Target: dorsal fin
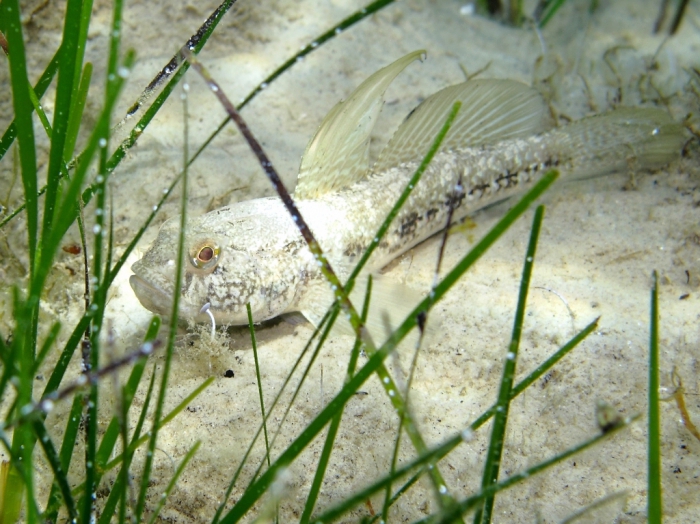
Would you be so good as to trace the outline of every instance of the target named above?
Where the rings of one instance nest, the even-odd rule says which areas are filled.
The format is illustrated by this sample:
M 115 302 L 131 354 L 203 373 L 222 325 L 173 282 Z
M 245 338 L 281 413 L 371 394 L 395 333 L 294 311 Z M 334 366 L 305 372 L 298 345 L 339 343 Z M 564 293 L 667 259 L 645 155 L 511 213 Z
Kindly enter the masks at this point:
M 462 102 L 461 108 L 441 146 L 441 151 L 498 142 L 502 140 L 534 135 L 547 129 L 546 106 L 540 94 L 534 89 L 518 82 L 509 80 L 481 79 L 466 82 L 448 87 L 430 96 L 413 111 L 397 130 L 381 154 L 373 169 L 374 172 L 380 172 L 405 162 L 422 160 L 437 134 L 443 126 L 454 103 L 458 100 Z
M 311 198 L 346 187 L 367 175 L 369 168 L 369 142 L 371 133 L 382 106 L 384 92 L 396 76 L 409 64 L 426 53 L 422 50 L 410 53 L 373 74 L 357 87 L 346 101 L 339 102 L 325 117 L 318 130 L 307 146 L 301 161 L 299 176 L 295 192 L 296 198 Z

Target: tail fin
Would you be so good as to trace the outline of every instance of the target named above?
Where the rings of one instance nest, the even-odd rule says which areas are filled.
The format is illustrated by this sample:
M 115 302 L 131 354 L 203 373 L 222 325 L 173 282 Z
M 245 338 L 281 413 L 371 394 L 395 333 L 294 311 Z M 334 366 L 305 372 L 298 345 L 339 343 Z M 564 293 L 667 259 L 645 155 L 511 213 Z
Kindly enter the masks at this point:
M 635 169 L 651 169 L 660 168 L 679 156 L 682 145 L 685 139 L 682 126 L 674 122 L 668 113 L 658 108 L 623 108 L 580 120 L 552 132 L 555 137 L 555 142 L 562 153 L 562 158 L 571 158 L 573 176 L 577 178 L 600 175 L 628 167 Z

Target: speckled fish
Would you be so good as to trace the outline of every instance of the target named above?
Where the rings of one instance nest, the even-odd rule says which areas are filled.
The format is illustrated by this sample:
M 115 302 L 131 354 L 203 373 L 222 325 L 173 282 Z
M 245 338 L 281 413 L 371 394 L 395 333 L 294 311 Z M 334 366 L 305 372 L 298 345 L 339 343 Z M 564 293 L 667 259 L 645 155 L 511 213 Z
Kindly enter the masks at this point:
M 620 109 L 548 130 L 548 108 L 536 90 L 517 82 L 506 80 L 474 80 L 448 87 L 427 98 L 405 120 L 371 168 L 369 158 L 370 134 L 381 109 L 384 91 L 396 76 L 423 53 L 418 50 L 371 75 L 345 101 L 337 104 L 327 115 L 303 155 L 294 196 L 299 209 L 340 278 L 346 278 L 415 171 L 447 117 L 455 101 L 462 101 L 461 109 L 441 147 L 367 265 L 368 272 L 376 271 L 420 242 L 444 228 L 452 205 L 454 221 L 532 186 L 549 166 L 557 166 L 563 178 L 593 176 L 621 169 L 659 168 L 678 156 L 683 140 L 682 128 L 664 111 L 654 108 Z M 240 202 L 189 220 L 186 233 L 187 256 L 185 261 L 179 315 L 182 320 L 209 320 L 201 310 L 206 303 L 219 324 L 247 324 L 246 303 L 250 303 L 254 321 L 259 322 L 290 312 L 299 312 L 316 324 L 333 300 L 332 293 L 293 221 L 277 196 Z M 132 268 L 130 283 L 140 302 L 149 310 L 166 315 L 171 308 L 180 218 L 167 220 L 150 249 Z M 454 189 L 459 180 L 463 190 Z

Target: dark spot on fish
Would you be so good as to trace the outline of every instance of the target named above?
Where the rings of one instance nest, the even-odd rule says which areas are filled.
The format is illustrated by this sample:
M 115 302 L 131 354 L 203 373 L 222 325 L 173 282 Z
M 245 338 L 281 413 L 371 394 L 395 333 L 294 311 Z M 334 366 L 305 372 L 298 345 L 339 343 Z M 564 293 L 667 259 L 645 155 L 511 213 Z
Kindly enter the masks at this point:
M 354 258 L 360 255 L 365 247 L 361 245 L 356 243 L 350 245 L 343 251 L 343 255 L 349 258 Z
M 444 205 L 449 208 L 454 209 L 458 208 L 462 203 L 466 195 L 463 191 L 455 191 L 447 195 L 445 202 L 444 200 Z M 473 190 L 468 193 L 472 194 Z M 489 184 L 484 184 L 487 186 Z
M 415 212 L 411 212 L 405 218 L 399 227 L 399 236 L 402 237 L 413 234 L 417 227 L 418 222 L 424 218 Z

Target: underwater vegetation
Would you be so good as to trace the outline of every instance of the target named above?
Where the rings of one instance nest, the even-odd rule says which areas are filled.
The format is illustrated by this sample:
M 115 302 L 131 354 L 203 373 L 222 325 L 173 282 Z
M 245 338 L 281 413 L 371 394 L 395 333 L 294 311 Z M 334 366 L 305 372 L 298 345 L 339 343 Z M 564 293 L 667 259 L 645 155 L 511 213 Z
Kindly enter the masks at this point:
M 698 469 L 692 421 L 697 415 L 693 350 L 668 355 L 665 346 L 697 347 L 697 332 L 681 332 L 697 301 L 698 269 L 693 265 L 698 173 L 683 172 L 697 157 L 697 142 L 679 143 L 680 125 L 665 120 L 684 158 L 663 175 L 636 178 L 625 193 L 619 177 L 550 187 L 569 165 L 547 165 L 528 188 L 463 224 L 451 198 L 444 211 L 443 230 L 395 262 L 385 275 L 356 280 L 354 296 L 348 294 L 357 269 L 391 232 L 391 217 L 399 214 L 451 135 L 471 114 L 452 99 L 421 144 L 425 146 L 405 175 L 358 266 L 339 268 L 313 235 L 300 234 L 335 287 L 335 301 L 308 324 L 259 323 L 249 300 L 241 314 L 246 327 L 178 326 L 178 292 L 159 316 L 143 312 L 125 281 L 141 240 L 152 240 L 166 214 L 175 226 L 173 289 L 181 289 L 188 257 L 187 220 L 229 202 L 278 194 L 302 225 L 307 213 L 290 195 L 295 156 L 282 160 L 276 146 L 300 139 L 298 154 L 329 108 L 307 102 L 344 98 L 371 73 L 417 47 L 411 40 L 364 65 L 347 56 L 367 49 L 367 33 L 409 33 L 427 12 L 459 13 L 459 5 L 383 1 L 339 7 L 274 2 L 258 11 L 251 3 L 227 1 L 205 13 L 185 6 L 160 61 L 149 60 L 145 43 L 130 39 L 131 7 L 117 0 L 107 8 L 79 0 L 42 9 L 3 0 L 0 28 L 6 40 L 5 78 L 12 94 L 2 99 L 1 184 L 0 394 L 2 455 L 0 521 L 89 522 L 385 521 L 452 522 L 529 521 L 537 512 L 543 521 L 685 518 L 698 506 L 682 483 Z M 639 106 L 680 123 L 694 107 L 693 74 L 660 51 L 658 70 L 684 80 L 680 88 L 626 48 L 605 53 L 611 86 L 588 94 L 589 114 L 620 105 Z M 421 99 L 463 79 L 454 60 L 455 78 L 434 77 L 450 56 L 428 48 L 429 60 L 388 94 L 385 113 L 403 118 Z M 398 278 L 422 290 L 380 343 L 364 329 L 383 278 Z M 558 87 L 572 81 L 555 59 L 542 61 L 535 85 L 546 95 L 553 118 L 560 124 L 585 116 Z M 642 234 L 644 249 L 620 234 L 616 250 L 586 244 L 590 231 L 613 234 L 625 224 L 608 221 L 605 199 L 619 201 Z M 510 78 L 480 55 L 461 69 L 484 76 Z M 610 269 L 595 277 L 583 263 L 561 280 L 559 268 L 580 260 Z M 57 15 L 55 40 L 40 30 L 47 8 Z M 463 20 L 474 31 L 499 32 L 496 24 L 475 17 Z M 188 41 L 179 30 L 192 23 L 190 12 L 208 18 Z M 591 213 L 568 222 L 566 232 L 555 227 L 566 219 L 565 206 Z M 549 22 L 565 24 L 576 2 L 567 2 Z M 352 335 L 336 335 L 331 325 L 349 318 Z M 506 28 L 497 38 L 521 40 L 526 30 Z M 625 282 L 627 301 L 606 284 L 615 278 Z M 271 36 L 276 23 L 289 29 L 278 45 Z M 201 250 L 194 257 L 205 265 L 220 253 Z M 281 108 L 292 123 L 263 119 Z M 653 203 L 634 208 L 634 201 L 649 192 Z M 231 181 L 222 181 L 222 166 L 234 165 Z M 676 240 L 671 262 L 660 256 L 672 241 Z M 611 322 L 625 312 L 632 320 L 619 326 Z M 668 385 L 675 401 L 659 404 Z M 328 71 L 343 70 L 341 87 Z M 301 105 L 292 103 L 296 90 L 305 92 Z M 221 55 L 243 60 L 234 69 Z M 551 254 L 556 243 L 572 254 Z M 678 213 L 688 218 L 682 227 L 673 222 Z M 229 119 L 247 126 L 233 133 Z M 210 191 L 221 185 L 227 201 Z M 162 36 L 152 26 L 151 45 Z M 254 76 L 240 78 L 247 63 Z M 311 80 L 290 75 L 306 70 Z M 694 130 L 693 116 L 682 122 Z

